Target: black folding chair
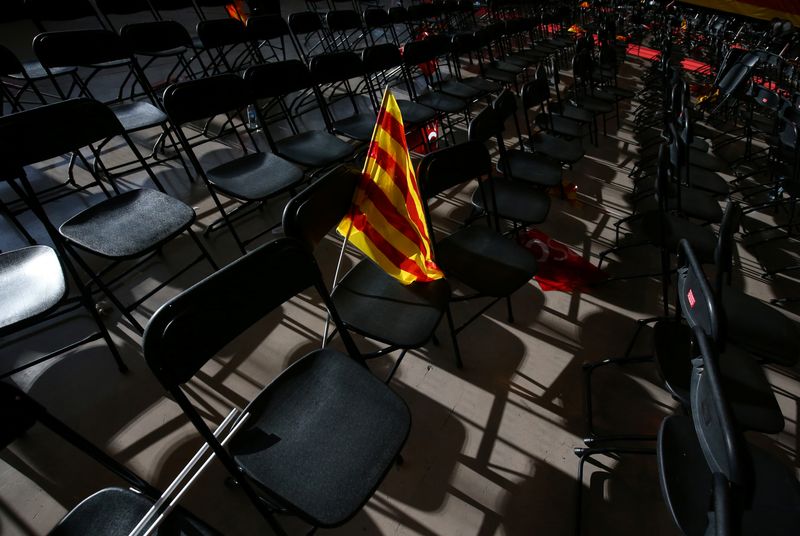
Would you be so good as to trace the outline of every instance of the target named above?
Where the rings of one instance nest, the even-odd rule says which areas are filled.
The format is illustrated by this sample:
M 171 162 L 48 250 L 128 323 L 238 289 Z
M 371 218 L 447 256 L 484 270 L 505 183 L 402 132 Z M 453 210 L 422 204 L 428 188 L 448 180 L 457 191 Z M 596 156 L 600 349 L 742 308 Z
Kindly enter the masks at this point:
M 117 31 L 127 23 L 135 23 L 153 21 L 158 20 L 158 16 L 151 6 L 148 0 L 95 0 L 95 4 L 99 13 L 101 14 L 108 28 Z M 115 19 L 122 18 L 122 21 Z
M 271 61 L 284 61 L 299 55 L 286 20 L 278 14 L 265 14 L 263 15 L 253 15 L 248 18 L 246 24 L 246 30 L 250 39 L 255 45 L 256 53 L 260 55 L 260 63 Z
M 286 534 L 274 516 L 278 512 L 296 515 L 316 528 L 340 526 L 354 516 L 370 498 L 396 460 L 410 429 L 410 413 L 405 403 L 365 367 L 328 294 L 312 254 L 298 242 L 285 238 L 272 241 L 239 259 L 177 296 L 157 311 L 147 327 L 143 342 L 144 356 L 153 373 L 178 404 L 254 506 L 277 534 Z M 323 299 L 350 355 L 327 348 L 315 350 L 297 361 L 266 386 L 244 409 L 240 427 L 226 448 L 221 445 L 194 404 L 188 398 L 183 388 L 221 349 L 270 312 L 312 286 Z
M 76 154 L 99 184 L 103 184 L 82 153 L 88 147 L 96 161 L 101 157 L 93 147 L 120 136 L 158 189 L 145 188 L 128 190 L 112 197 L 105 191 L 107 197 L 63 222 L 58 230 L 66 250 L 81 268 L 137 330 L 143 329 L 130 312 L 195 264 L 205 259 L 216 270 L 216 265 L 190 227 L 197 218 L 193 209 L 182 202 L 167 195 L 111 109 L 99 102 L 87 99 L 73 99 L 0 118 L 0 147 L 3 164 L 15 173 L 8 178 L 19 178 L 25 188 L 26 199 L 30 206 L 38 202 L 23 167 L 71 153 Z M 185 267 L 129 305 L 123 305 L 110 287 L 161 250 L 163 246 L 184 232 L 188 233 L 200 251 L 200 255 Z M 107 260 L 106 267 L 94 270 L 78 251 Z M 109 273 L 123 262 L 140 259 L 133 267 L 112 278 Z M 38 211 L 46 225 L 53 225 L 43 211 Z M 115 182 L 114 175 L 106 173 L 108 180 Z M 42 124 L 51 125 L 48 129 L 41 129 Z M 101 162 L 98 168 L 105 169 Z
M 6 448 L 36 425 L 41 424 L 125 482 L 126 487 L 110 487 L 97 491 L 69 510 L 49 534 L 53 536 L 82 536 L 90 534 L 129 534 L 154 503 L 161 493 L 150 484 L 54 416 L 46 409 L 16 387 L 0 381 L 0 420 L 2 424 L 0 435 L 0 448 Z M 170 514 L 153 534 L 164 536 L 219 536 L 218 532 L 184 509 L 179 507 Z
M 206 228 L 206 235 L 223 223 L 228 226 L 242 254 L 246 253 L 245 246 L 272 229 L 275 225 L 243 241 L 233 225 L 233 220 L 246 215 L 248 210 L 285 193 L 290 192 L 304 180 L 303 170 L 274 154 L 262 152 L 252 134 L 247 131 L 254 149 L 251 153 L 239 130 L 247 130 L 242 120 L 242 109 L 256 104 L 242 78 L 233 74 L 225 74 L 217 76 L 183 82 L 169 87 L 164 94 L 164 105 L 171 120 L 178 129 L 178 136 L 197 173 L 207 186 L 221 217 Z M 243 155 L 217 165 L 207 170 L 203 167 L 194 150 L 202 142 L 191 144 L 182 127 L 197 121 L 211 122 L 218 115 L 224 115 L 226 125 L 236 133 Z M 228 212 L 219 198 L 220 194 L 243 203 L 232 211 Z
M 57 77 L 70 76 L 76 71 L 76 67 L 63 67 L 47 71 L 38 61 L 20 61 L 12 51 L 4 46 L 0 45 L 0 115 L 4 114 L 5 102 L 9 104 L 11 113 L 17 112 L 31 106 L 22 100 L 30 93 L 36 98 L 34 105 L 48 104 L 47 94 L 40 85 L 47 81 L 51 83 L 57 93 L 56 98 L 65 98 L 66 94 L 58 83 Z
M 387 384 L 409 350 L 421 347 L 435 338 L 435 331 L 443 315 L 447 314 L 457 365 L 461 366 L 460 354 L 449 308 L 450 288 L 445 279 L 404 285 L 389 275 L 369 259 L 362 259 L 333 285 L 331 297 L 345 327 L 362 336 L 379 342 L 387 346 L 364 357 L 378 357 L 400 349 L 401 353 L 386 379 Z M 313 252 L 327 236 L 351 210 L 353 195 L 361 179 L 361 171 L 353 166 L 343 165 L 332 170 L 289 201 L 284 212 L 283 225 L 286 235 L 299 239 Z
M 105 24 L 96 9 L 89 0 L 25 0 L 25 9 L 27 14 L 33 21 L 39 31 L 43 32 L 56 29 L 52 24 L 72 23 L 76 21 L 87 22 L 94 28 L 105 28 Z

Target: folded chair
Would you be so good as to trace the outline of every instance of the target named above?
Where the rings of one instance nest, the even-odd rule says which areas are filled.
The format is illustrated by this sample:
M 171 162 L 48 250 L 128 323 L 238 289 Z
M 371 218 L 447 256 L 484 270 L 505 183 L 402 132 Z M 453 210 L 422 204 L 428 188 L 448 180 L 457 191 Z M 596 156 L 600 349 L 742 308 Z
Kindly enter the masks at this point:
M 378 357 L 400 349 L 401 353 L 386 380 L 388 382 L 409 350 L 421 347 L 435 338 L 435 330 L 446 313 L 450 329 L 457 366 L 461 366 L 460 354 L 449 308 L 450 288 L 446 279 L 404 285 L 389 275 L 369 259 L 362 259 L 334 284 L 331 297 L 345 327 L 353 332 L 387 346 L 364 357 Z M 301 240 L 312 252 L 351 210 L 353 196 L 361 178 L 361 171 L 353 166 L 343 165 L 326 174 L 291 200 L 284 211 L 283 226 L 286 235 Z
M 154 375 L 178 404 L 240 488 L 276 534 L 287 534 L 276 519 L 276 513 L 296 515 L 314 527 L 335 527 L 345 523 L 361 510 L 394 464 L 410 430 L 410 414 L 405 402 L 366 369 L 328 294 L 312 254 L 300 243 L 283 237 L 254 250 L 177 296 L 157 311 L 147 327 L 143 343 L 144 356 Z M 300 293 L 312 288 L 320 295 L 340 333 L 349 355 L 329 348 L 316 349 L 289 366 L 247 404 L 237 425 L 238 431 L 225 447 L 216 439 L 197 406 L 186 396 L 185 385 L 223 348 L 258 321 Z
M 0 435 L 0 447 L 6 448 L 16 440 L 27 442 L 26 433 L 37 424 L 41 424 L 82 453 L 91 458 L 125 483 L 125 487 L 108 487 L 94 493 L 69 510 L 48 535 L 53 536 L 81 536 L 91 534 L 130 534 L 161 494 L 157 489 L 71 428 L 15 386 L 0 382 L 0 417 L 3 423 Z M 177 507 L 153 534 L 160 536 L 219 536 L 218 532 L 181 507 Z
M 206 228 L 206 235 L 223 223 L 229 228 L 242 254 L 246 253 L 246 245 L 272 229 L 267 229 L 253 237 L 243 240 L 233 225 L 233 220 L 246 214 L 248 210 L 278 196 L 290 192 L 304 180 L 304 170 L 274 154 L 263 152 L 243 123 L 243 110 L 248 106 L 255 106 L 255 101 L 243 79 L 233 74 L 224 74 L 217 76 L 188 81 L 171 86 L 165 91 L 164 106 L 172 122 L 177 128 L 179 138 L 197 173 L 207 186 L 221 217 Z M 243 154 L 206 170 L 200 162 L 194 149 L 202 142 L 191 143 L 184 132 L 184 126 L 197 121 L 211 122 L 219 114 L 225 119 L 224 123 L 236 133 Z M 241 203 L 235 210 L 228 212 L 220 199 L 220 195 L 233 199 Z M 240 131 L 246 131 L 254 150 L 249 150 Z
M 130 312 L 200 260 L 206 260 L 214 270 L 216 265 L 191 228 L 196 216 L 193 209 L 182 202 L 167 195 L 111 109 L 99 102 L 87 99 L 73 99 L 0 118 L 0 142 L 4 164 L 15 170 L 26 189 L 29 198 L 36 197 L 29 185 L 24 167 L 71 153 L 82 155 L 87 147 L 97 161 L 101 157 L 93 147 L 120 136 L 158 189 L 145 188 L 128 190 L 100 201 L 63 222 L 58 229 L 64 248 L 91 280 L 91 285 L 96 285 L 136 329 L 141 330 L 141 326 Z M 186 231 L 200 251 L 200 255 L 168 280 L 161 283 L 131 304 L 123 305 L 109 287 L 161 250 L 163 246 Z M 105 267 L 96 272 L 83 257 L 84 253 L 106 260 Z M 112 278 L 109 273 L 122 263 L 135 259 L 140 260 L 135 265 Z M 86 170 L 102 185 L 91 165 Z M 114 183 L 116 177 L 106 172 L 106 178 Z M 49 220 L 41 211 L 46 225 L 56 225 Z M 45 123 L 51 128 L 41 129 Z

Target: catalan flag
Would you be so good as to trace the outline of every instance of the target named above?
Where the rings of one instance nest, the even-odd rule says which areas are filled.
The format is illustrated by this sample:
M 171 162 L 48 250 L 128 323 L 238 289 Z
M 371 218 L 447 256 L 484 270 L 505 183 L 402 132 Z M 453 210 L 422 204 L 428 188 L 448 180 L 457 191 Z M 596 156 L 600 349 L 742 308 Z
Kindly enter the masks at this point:
M 351 210 L 338 226 L 338 232 L 342 235 L 389 274 L 405 284 L 430 281 L 442 278 L 443 274 L 432 260 L 432 250 L 418 185 L 408 150 L 402 117 L 396 100 L 388 88 L 384 94 L 359 185 L 356 189 Z

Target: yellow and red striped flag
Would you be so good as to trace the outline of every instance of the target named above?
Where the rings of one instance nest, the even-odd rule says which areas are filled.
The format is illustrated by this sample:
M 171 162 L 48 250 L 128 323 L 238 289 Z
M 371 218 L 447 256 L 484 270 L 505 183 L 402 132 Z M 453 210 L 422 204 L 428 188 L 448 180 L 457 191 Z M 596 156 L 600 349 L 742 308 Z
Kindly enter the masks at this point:
M 433 261 L 431 243 L 427 228 L 420 192 L 409 153 L 400 109 L 388 87 L 384 94 L 359 185 L 356 189 L 351 210 L 338 226 L 338 232 L 342 235 L 389 274 L 405 284 L 443 279 L 443 273 Z

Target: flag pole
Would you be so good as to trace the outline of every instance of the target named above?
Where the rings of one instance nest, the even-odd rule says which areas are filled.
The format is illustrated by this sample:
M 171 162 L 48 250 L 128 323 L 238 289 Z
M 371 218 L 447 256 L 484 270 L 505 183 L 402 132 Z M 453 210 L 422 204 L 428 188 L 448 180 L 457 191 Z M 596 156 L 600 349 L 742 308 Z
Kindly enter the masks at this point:
M 347 231 L 342 242 L 335 270 L 330 293 L 332 294 L 338 285 L 340 269 L 344 254 L 354 223 L 355 207 L 355 203 L 351 203 L 349 215 L 349 223 Z M 370 146 L 375 138 L 376 132 L 378 128 L 381 111 L 384 109 L 384 103 L 387 97 L 389 90 L 388 83 L 384 91 L 379 111 L 370 141 Z M 325 322 L 322 341 L 322 348 L 325 348 L 327 343 L 330 325 L 330 311 L 328 311 Z M 357 194 L 354 191 L 354 196 Z

